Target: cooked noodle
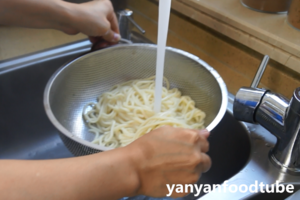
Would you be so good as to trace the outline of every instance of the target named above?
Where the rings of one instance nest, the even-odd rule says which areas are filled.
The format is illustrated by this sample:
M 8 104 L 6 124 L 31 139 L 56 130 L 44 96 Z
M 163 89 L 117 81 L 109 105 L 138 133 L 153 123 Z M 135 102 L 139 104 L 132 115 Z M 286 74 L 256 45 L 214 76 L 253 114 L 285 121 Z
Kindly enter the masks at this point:
M 98 99 L 98 103 L 90 103 L 85 106 L 83 112 L 83 116 L 89 127 L 89 131 L 95 133 L 95 137 L 93 143 L 103 146 L 115 148 L 127 145 L 136 139 L 149 132 L 163 125 L 169 125 L 174 127 L 178 127 L 196 129 L 203 129 L 205 114 L 204 112 L 195 107 L 195 102 L 188 96 L 181 96 L 180 92 L 177 88 L 169 89 L 169 83 L 167 79 L 164 79 L 167 87 L 163 87 L 161 107 L 161 112 L 157 113 L 153 112 L 154 102 L 155 77 L 151 77 L 147 79 L 135 80 L 116 85 L 110 89 L 110 91 L 103 93 Z

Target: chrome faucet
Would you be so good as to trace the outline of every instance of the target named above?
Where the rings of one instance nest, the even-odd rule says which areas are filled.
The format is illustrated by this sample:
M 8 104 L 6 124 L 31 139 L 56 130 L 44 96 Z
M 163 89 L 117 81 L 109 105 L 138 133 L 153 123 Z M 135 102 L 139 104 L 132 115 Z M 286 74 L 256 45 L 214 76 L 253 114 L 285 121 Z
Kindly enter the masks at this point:
M 122 38 L 125 39 L 130 40 L 131 38 L 132 25 L 136 27 L 140 32 L 144 34 L 145 32 L 145 30 L 140 27 L 132 18 L 133 11 L 129 10 L 130 9 L 127 9 L 117 12 L 117 14 L 119 25 L 120 33 Z
M 263 72 L 268 62 L 269 57 L 266 56 L 261 64 L 254 80 L 257 80 L 249 87 L 242 87 L 237 93 L 234 101 L 233 110 L 234 117 L 238 120 L 253 123 L 258 123 L 268 130 L 270 132 L 277 138 L 277 142 L 273 149 L 269 152 L 269 157 L 272 163 L 283 171 L 295 175 L 300 175 L 300 135 L 299 137 L 300 129 L 300 87 L 295 90 L 293 96 L 290 100 L 279 94 L 277 94 L 265 89 L 256 88 L 259 82 Z

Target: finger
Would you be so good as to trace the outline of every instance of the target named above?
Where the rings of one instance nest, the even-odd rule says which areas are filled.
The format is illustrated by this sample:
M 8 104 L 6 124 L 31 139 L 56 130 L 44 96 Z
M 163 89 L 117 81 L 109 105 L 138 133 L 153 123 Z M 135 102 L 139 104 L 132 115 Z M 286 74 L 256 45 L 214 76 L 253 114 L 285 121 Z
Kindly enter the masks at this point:
M 209 150 L 209 143 L 205 137 L 201 135 L 198 137 L 200 138 L 198 143 L 197 148 L 200 148 L 200 151 L 204 153 L 207 153 Z
M 105 41 L 106 42 L 95 43 L 92 48 L 92 52 L 93 51 L 105 48 L 111 45 L 109 43 Z
M 63 32 L 69 35 L 76 35 L 80 32 L 74 29 L 66 29 L 64 30 L 63 31 Z
M 185 190 L 183 190 L 183 193 L 177 193 L 175 189 L 175 192 L 174 190 L 171 196 L 171 198 L 181 198 L 186 196 L 190 193 L 185 193 Z
M 102 39 L 103 41 L 103 38 L 101 37 L 97 37 L 89 36 L 89 38 L 90 42 L 94 44 L 95 43 Z
M 107 42 L 117 43 L 120 39 L 121 38 L 119 34 L 110 29 L 102 36 L 104 40 L 109 41 Z
M 198 150 L 202 152 L 207 152 L 209 149 L 209 144 L 206 138 L 206 137 L 201 134 L 199 134 L 199 130 L 190 129 L 176 128 L 177 129 L 176 134 L 171 134 L 179 140 L 181 141 L 185 141 L 189 144 L 191 144 Z M 184 133 L 186 134 L 183 134 Z
M 207 129 L 202 129 L 204 130 L 199 130 L 198 133 L 203 136 L 207 139 L 209 137 L 210 133 Z
M 108 18 L 109 23 L 110 21 L 112 31 L 114 31 L 116 33 L 120 34 L 118 22 L 117 18 L 114 12 L 112 12 Z
M 212 163 L 211 164 L 211 159 L 207 154 L 203 153 L 201 153 L 201 160 L 202 160 L 200 164 L 198 166 L 198 171 L 199 169 L 201 174 L 203 171 L 203 173 L 207 172 L 210 168 Z

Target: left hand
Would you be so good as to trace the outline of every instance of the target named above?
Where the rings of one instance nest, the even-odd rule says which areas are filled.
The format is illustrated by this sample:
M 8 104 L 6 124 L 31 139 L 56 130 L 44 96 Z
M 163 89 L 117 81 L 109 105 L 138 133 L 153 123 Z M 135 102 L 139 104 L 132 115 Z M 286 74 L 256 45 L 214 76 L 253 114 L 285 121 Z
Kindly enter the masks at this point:
M 120 39 L 118 24 L 117 19 L 112 4 L 109 0 L 97 0 L 80 4 L 70 3 L 65 1 L 59 0 L 0 0 L 0 25 L 13 26 L 18 26 L 30 28 L 51 29 L 59 30 L 72 35 L 80 32 L 89 36 L 93 43 L 97 39 L 93 37 L 101 37 L 106 41 L 112 43 L 117 43 Z
M 98 42 L 99 37 L 103 38 L 106 41 L 110 43 L 117 43 L 120 39 L 118 23 L 112 4 L 109 0 L 96 0 L 98 1 L 93 1 L 85 3 L 73 5 L 75 6 L 75 10 L 73 10 L 74 16 L 71 24 L 71 28 L 65 31 L 66 33 L 71 34 L 75 34 L 81 32 L 89 36 L 92 43 Z

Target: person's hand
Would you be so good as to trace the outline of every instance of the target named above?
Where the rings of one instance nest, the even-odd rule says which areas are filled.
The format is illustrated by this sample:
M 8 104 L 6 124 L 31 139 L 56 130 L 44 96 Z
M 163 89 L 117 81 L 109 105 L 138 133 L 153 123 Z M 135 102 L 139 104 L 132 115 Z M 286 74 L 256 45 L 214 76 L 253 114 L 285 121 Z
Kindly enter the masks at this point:
M 206 172 L 211 166 L 211 161 L 209 157 L 206 153 L 209 148 L 209 144 L 207 140 L 209 133 L 207 130 L 200 131 L 164 126 L 153 131 L 138 139 L 126 147 L 129 153 L 132 154 L 132 159 L 139 178 L 139 187 L 136 193 L 154 197 L 161 197 L 165 196 L 169 193 L 166 184 L 172 185 L 173 184 L 193 184 L 197 182 L 200 177 L 202 172 Z M 172 197 L 181 197 L 188 194 L 183 193 L 177 194 L 174 189 Z
M 50 29 L 54 29 L 62 31 L 68 34 L 76 34 L 80 32 L 89 36 L 93 43 L 99 39 L 93 37 L 100 37 L 110 43 L 117 43 L 120 38 L 118 24 L 111 2 L 108 0 L 98 0 L 80 4 L 72 3 L 60 0 L 48 0 L 44 1 L 38 0 L 10 0 L 6 1 L 0 0 L 0 25 L 17 26 L 32 28 Z
M 92 43 L 96 43 L 99 39 L 103 39 L 110 43 L 117 43 L 120 39 L 118 23 L 112 4 L 109 0 L 96 0 L 98 1 L 93 1 L 76 5 L 76 13 L 70 28 L 66 28 L 65 32 L 69 34 L 76 34 L 79 32 L 83 33 L 89 36 Z
M 204 153 L 208 151 L 208 143 L 206 139 L 209 134 L 207 131 L 199 131 L 168 127 L 161 127 L 141 137 L 127 146 L 95 154 L 73 158 L 38 161 L 34 160 L 30 161 L 18 160 L 0 160 L 0 199 L 16 199 L 29 200 L 52 199 L 69 199 L 73 200 L 92 199 L 116 200 L 125 197 L 140 195 L 141 194 L 154 197 L 164 197 L 170 193 L 166 184 L 191 184 L 196 182 L 202 173 L 208 170 L 211 164 L 210 158 Z M 176 194 L 174 189 L 171 197 L 179 197 L 187 194 Z

